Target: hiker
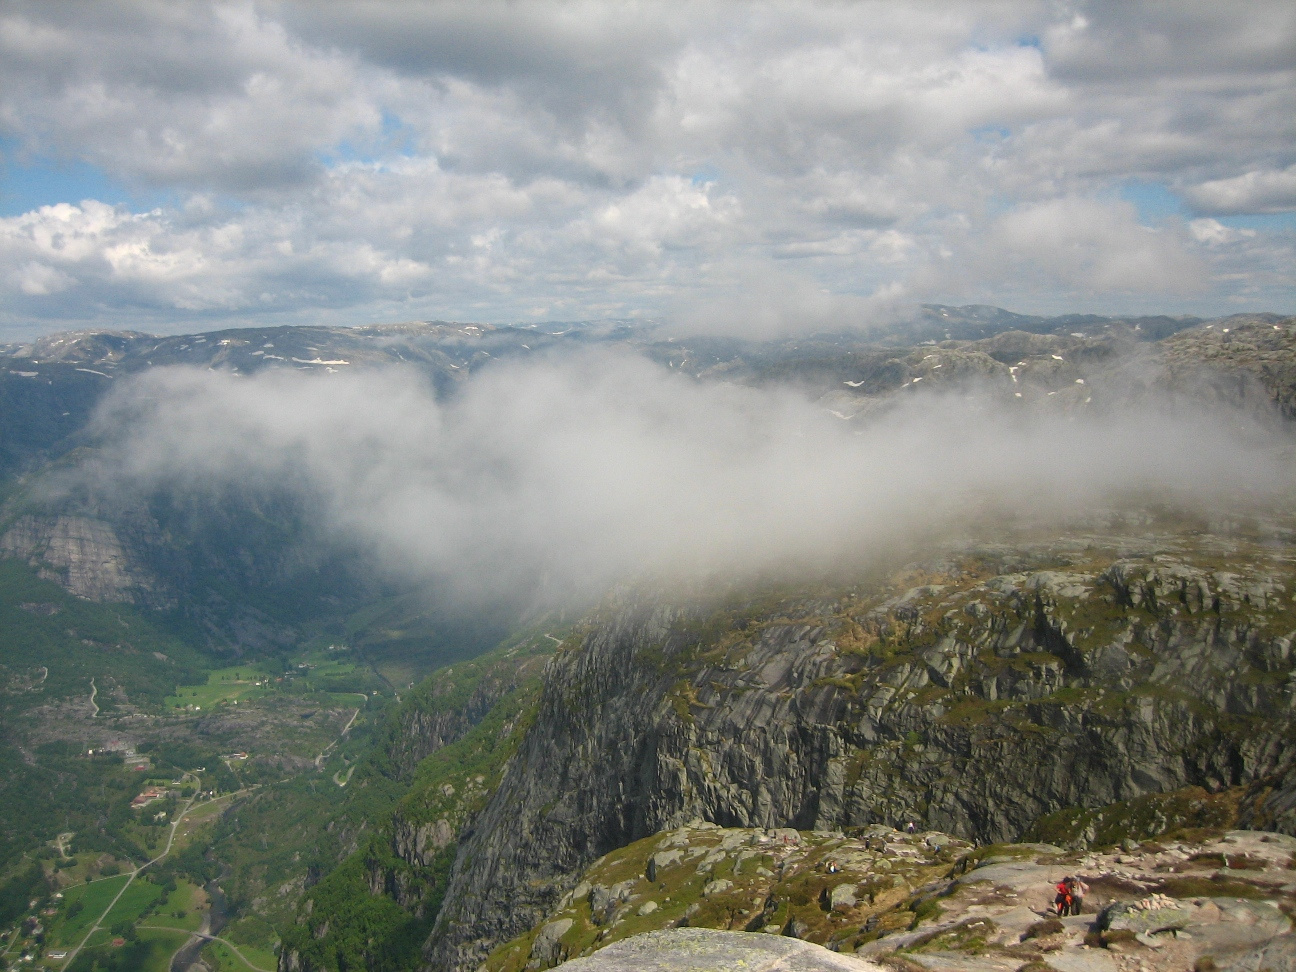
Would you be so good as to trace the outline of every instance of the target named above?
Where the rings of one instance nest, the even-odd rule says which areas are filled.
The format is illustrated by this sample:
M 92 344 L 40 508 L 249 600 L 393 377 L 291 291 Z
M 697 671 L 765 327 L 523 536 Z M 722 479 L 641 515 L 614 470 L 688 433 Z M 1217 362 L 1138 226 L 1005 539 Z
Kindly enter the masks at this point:
M 907 833 L 912 834 L 916 833 L 916 825 L 912 820 L 908 822 L 907 829 Z
M 1054 903 L 1056 913 L 1060 918 L 1068 915 L 1072 903 L 1071 886 L 1072 878 L 1068 876 L 1058 883 L 1055 888 L 1056 892 Z
M 1083 900 L 1089 889 L 1088 885 L 1078 876 L 1071 878 L 1070 893 L 1071 901 L 1069 914 L 1074 915 L 1082 914 Z

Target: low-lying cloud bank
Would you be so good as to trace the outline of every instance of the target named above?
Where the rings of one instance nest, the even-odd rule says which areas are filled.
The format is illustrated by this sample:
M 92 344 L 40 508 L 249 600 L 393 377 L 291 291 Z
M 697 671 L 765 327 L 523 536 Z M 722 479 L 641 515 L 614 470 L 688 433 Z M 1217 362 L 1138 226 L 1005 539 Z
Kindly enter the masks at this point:
M 1289 496 L 1291 468 L 1269 434 L 1235 416 L 1148 405 L 1099 417 L 1040 416 L 970 397 L 911 400 L 870 425 L 843 422 L 791 391 L 695 383 L 635 356 L 591 354 L 560 362 L 503 364 L 481 371 L 451 400 L 439 401 L 419 373 L 395 369 L 326 376 L 279 370 L 250 377 L 187 368 L 157 369 L 117 388 L 98 412 L 95 428 L 105 447 L 92 473 L 100 485 L 129 490 L 179 489 L 286 488 L 302 497 L 327 533 L 370 552 L 394 575 L 430 582 L 462 598 L 595 596 L 620 579 L 648 572 L 747 571 L 857 557 L 866 561 L 984 513 L 1069 518 L 1138 492 L 1192 505 Z

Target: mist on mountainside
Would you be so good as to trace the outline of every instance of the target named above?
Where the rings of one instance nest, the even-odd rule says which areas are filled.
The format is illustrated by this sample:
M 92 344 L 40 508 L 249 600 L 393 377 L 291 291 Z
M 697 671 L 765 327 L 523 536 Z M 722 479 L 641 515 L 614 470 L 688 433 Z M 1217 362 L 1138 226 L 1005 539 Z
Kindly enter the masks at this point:
M 987 393 L 908 395 L 870 420 L 846 422 L 792 389 L 697 383 L 630 353 L 600 351 L 541 361 L 505 362 L 480 370 L 452 396 L 440 398 L 415 371 L 392 367 L 326 376 L 274 370 L 250 377 L 185 367 L 158 369 L 120 383 L 98 409 L 92 428 L 101 448 L 72 475 L 81 485 L 138 496 L 161 489 L 214 494 L 241 489 L 285 489 L 299 498 L 326 536 L 357 545 L 395 578 L 431 583 L 447 597 L 469 605 L 522 594 L 548 604 L 595 598 L 616 581 L 648 574 L 687 578 L 718 570 L 733 578 L 807 563 L 874 562 L 925 540 L 964 530 L 978 518 L 1065 521 L 1134 499 L 1207 510 L 1227 495 L 1230 510 L 1288 495 L 1292 461 L 1283 436 L 1246 414 L 1146 396 L 1096 414 L 1028 411 Z

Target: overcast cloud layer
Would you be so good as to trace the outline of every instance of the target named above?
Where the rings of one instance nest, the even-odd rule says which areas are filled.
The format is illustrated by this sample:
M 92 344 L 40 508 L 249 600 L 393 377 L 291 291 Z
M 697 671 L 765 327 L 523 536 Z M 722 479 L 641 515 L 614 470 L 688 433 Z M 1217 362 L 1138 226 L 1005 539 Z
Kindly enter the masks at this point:
M 1290 0 L 1134 2 L 587 3 L 92 3 L 0 2 L 0 151 L 4 157 L 0 252 L 0 339 L 86 325 L 177 331 L 215 323 L 352 322 L 438 318 L 502 321 L 650 315 L 740 330 L 754 317 L 767 329 L 858 324 L 902 301 L 992 302 L 1025 312 L 1296 310 L 1296 14 Z
M 687 576 L 713 570 L 728 578 L 782 566 L 823 568 L 843 558 L 867 564 L 926 540 L 976 529 L 979 515 L 998 514 L 1017 524 L 1042 516 L 1052 529 L 1116 502 L 1154 498 L 1156 504 L 1238 512 L 1251 500 L 1290 498 L 1291 460 L 1260 427 L 1239 415 L 1143 401 L 1132 411 L 1079 416 L 1029 414 L 973 397 L 916 396 L 873 425 L 846 424 L 792 391 L 696 383 L 636 356 L 590 352 L 558 361 L 497 364 L 477 373 L 452 400 L 439 402 L 418 373 L 393 369 L 326 376 L 283 370 L 245 377 L 193 368 L 157 369 L 117 386 L 98 412 L 103 459 L 82 469 L 98 489 L 155 490 L 287 489 L 302 500 L 324 536 L 357 545 L 402 580 L 431 581 L 441 592 L 472 600 L 502 597 L 583 598 L 600 595 L 609 584 L 648 572 Z M 1004 536 L 1001 523 L 982 540 Z

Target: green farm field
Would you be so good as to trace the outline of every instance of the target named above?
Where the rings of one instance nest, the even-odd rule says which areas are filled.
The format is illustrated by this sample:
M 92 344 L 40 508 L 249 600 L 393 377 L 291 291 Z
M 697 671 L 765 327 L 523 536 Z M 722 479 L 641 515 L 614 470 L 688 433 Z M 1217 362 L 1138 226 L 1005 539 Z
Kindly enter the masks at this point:
M 111 939 L 113 927 L 123 922 L 134 924 L 147 909 L 162 896 L 162 889 L 157 885 L 138 877 L 126 890 L 102 921 L 101 926 L 91 938 L 88 944 L 95 945 L 101 944 Z
M 102 914 L 129 877 L 124 874 L 82 885 L 69 887 L 65 894 L 62 912 L 51 931 L 50 939 L 53 944 L 68 946 L 75 945 Z M 81 906 L 79 910 L 74 908 L 78 902 Z M 74 909 L 78 913 L 69 915 Z
M 184 708 L 192 705 L 201 709 L 209 709 L 220 703 L 246 698 L 256 698 L 268 693 L 267 687 L 255 685 L 259 681 L 267 681 L 270 676 L 255 665 L 243 665 L 214 670 L 208 673 L 206 685 L 183 686 L 178 689 L 178 693 L 167 697 L 164 704 L 173 708 Z
M 116 947 L 107 939 L 83 950 L 69 968 L 68 972 L 167 972 L 172 956 L 188 939 L 188 933 L 163 930 L 145 930 L 140 932 L 136 941 Z
M 167 929 L 188 932 L 197 930 L 202 923 L 203 911 L 206 896 L 198 887 L 188 881 L 179 880 L 175 889 L 164 902 L 160 902 L 152 915 L 138 925 L 140 929 Z
M 144 955 L 144 963 L 140 967 L 139 972 L 169 972 L 171 957 L 190 939 L 187 931 L 155 929 L 139 925 L 139 940 L 149 946 Z
M 203 956 L 209 960 L 219 972 L 272 972 L 277 966 L 277 956 L 271 951 L 250 946 L 238 944 L 238 955 L 226 943 L 219 941 L 212 941 L 203 951 Z

